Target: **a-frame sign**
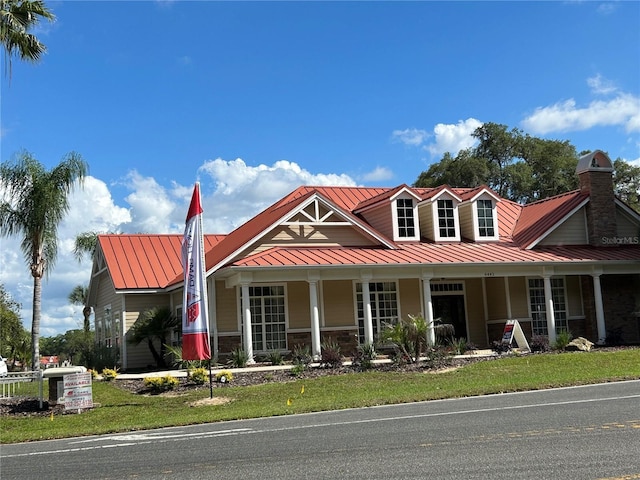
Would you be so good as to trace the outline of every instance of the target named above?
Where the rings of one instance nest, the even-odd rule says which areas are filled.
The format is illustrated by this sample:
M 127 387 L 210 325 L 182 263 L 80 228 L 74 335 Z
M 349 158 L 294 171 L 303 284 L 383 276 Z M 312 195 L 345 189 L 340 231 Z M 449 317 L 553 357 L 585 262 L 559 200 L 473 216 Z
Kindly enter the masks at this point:
M 528 352 L 532 351 L 531 350 L 524 334 L 518 320 L 508 320 L 505 325 L 504 329 L 501 344 L 511 346 L 514 338 L 519 349 Z

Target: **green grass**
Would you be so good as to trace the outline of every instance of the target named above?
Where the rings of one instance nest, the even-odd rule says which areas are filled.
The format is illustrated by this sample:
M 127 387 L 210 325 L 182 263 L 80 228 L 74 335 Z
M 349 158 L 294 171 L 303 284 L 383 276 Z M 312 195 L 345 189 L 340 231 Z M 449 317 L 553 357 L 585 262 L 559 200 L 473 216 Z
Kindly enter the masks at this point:
M 136 430 L 170 426 L 358 407 L 537 389 L 640 378 L 640 348 L 615 351 L 600 351 L 537 355 L 511 356 L 495 360 L 479 362 L 445 373 L 399 373 L 372 371 L 245 387 L 228 386 L 214 389 L 214 397 L 226 397 L 230 402 L 220 405 L 189 406 L 192 402 L 209 397 L 209 389 L 199 389 L 180 395 L 143 396 L 130 393 L 118 388 L 111 382 L 96 382 L 93 386 L 94 409 L 78 414 L 55 415 L 51 417 L 4 417 L 0 419 L 0 443 L 9 443 Z

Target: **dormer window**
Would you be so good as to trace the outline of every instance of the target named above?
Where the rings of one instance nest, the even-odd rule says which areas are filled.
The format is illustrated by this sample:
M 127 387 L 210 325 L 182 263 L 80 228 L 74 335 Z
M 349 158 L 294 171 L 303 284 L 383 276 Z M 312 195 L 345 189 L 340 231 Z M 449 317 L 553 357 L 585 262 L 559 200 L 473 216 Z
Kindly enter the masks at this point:
M 438 225 L 440 238 L 445 239 L 453 239 L 457 238 L 455 224 L 455 214 L 453 201 L 449 199 L 439 199 L 437 203 Z
M 478 229 L 479 237 L 484 238 L 491 237 L 495 237 L 494 215 L 493 208 L 493 201 L 481 199 L 477 201 L 477 209 Z
M 406 198 L 397 199 L 397 225 L 398 237 L 404 239 L 415 238 L 416 236 L 414 209 L 413 200 Z

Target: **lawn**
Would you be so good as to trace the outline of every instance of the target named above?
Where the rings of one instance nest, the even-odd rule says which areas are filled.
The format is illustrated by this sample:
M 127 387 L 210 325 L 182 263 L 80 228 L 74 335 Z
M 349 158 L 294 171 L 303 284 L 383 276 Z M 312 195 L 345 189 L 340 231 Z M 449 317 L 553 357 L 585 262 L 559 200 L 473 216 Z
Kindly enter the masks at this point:
M 227 386 L 214 388 L 214 402 L 209 402 L 209 388 L 158 395 L 140 395 L 121 389 L 112 382 L 101 381 L 93 383 L 93 396 L 96 407 L 80 414 L 57 414 L 45 416 L 3 416 L 0 420 L 0 443 L 8 443 L 108 433 L 182 425 L 340 409 L 517 391 L 633 379 L 640 379 L 640 348 L 628 348 L 619 350 L 512 356 L 469 364 L 456 370 L 434 373 L 428 370 L 417 372 L 385 372 L 373 370 L 312 378 L 250 386 Z

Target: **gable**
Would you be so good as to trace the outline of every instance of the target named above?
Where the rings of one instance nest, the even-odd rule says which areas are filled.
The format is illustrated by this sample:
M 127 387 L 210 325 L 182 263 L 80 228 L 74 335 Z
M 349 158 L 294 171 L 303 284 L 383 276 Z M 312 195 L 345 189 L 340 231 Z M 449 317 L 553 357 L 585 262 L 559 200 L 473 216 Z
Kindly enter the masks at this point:
M 589 242 L 588 238 L 587 225 L 584 206 L 566 219 L 554 230 L 537 244 L 542 246 L 559 245 L 587 245 Z

